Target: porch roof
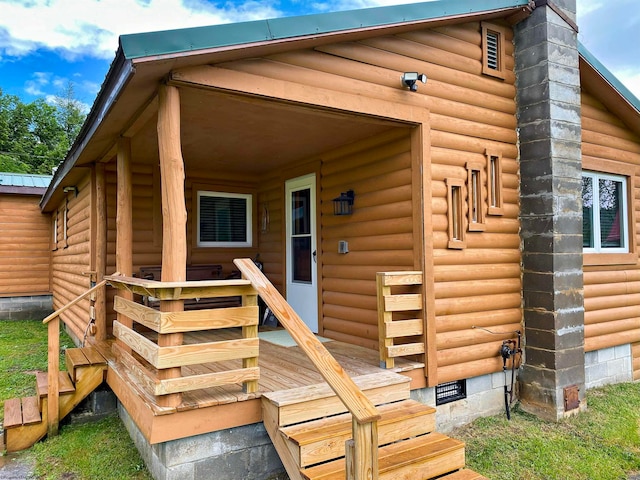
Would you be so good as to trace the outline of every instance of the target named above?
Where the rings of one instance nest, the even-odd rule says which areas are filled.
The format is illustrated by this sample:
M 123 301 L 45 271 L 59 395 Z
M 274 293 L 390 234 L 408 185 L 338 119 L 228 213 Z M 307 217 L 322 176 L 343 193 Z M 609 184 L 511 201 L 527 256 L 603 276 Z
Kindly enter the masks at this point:
M 346 31 L 373 29 L 386 26 L 419 23 L 428 20 L 472 15 L 489 11 L 513 10 L 515 8 L 528 6 L 529 0 L 442 0 L 419 3 L 299 16 L 172 30 L 125 35 L 120 37 L 120 42 L 125 58 L 131 59 L 162 56 L 184 52 L 189 52 L 304 37 L 317 36 Z

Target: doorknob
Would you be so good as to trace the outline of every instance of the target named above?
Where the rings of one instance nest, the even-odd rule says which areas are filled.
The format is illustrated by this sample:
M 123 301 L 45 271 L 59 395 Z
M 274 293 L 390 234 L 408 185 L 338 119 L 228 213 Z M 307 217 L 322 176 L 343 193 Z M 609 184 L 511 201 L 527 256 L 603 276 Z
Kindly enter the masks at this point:
M 315 263 L 317 263 L 317 253 L 315 249 L 312 254 L 314 262 Z

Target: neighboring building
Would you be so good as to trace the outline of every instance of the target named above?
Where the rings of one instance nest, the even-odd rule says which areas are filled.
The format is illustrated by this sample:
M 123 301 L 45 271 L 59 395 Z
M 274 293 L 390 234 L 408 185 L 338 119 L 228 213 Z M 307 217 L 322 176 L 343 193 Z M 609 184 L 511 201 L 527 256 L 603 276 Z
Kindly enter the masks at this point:
M 52 301 L 50 276 L 51 254 L 51 225 L 49 217 L 40 213 L 39 200 L 46 190 L 52 177 L 48 176 L 0 172 L 0 319 L 5 320 L 40 319 L 52 312 Z
M 144 340 L 132 325 L 147 322 L 148 310 L 131 305 L 132 293 L 161 298 L 163 314 L 182 311 L 183 289 L 163 291 L 130 276 L 161 275 L 164 282 L 181 282 L 206 269 L 210 278 L 236 278 L 235 258 L 259 258 L 267 278 L 282 293 L 312 331 L 341 345 L 341 355 L 357 364 L 375 351 L 407 353 L 400 373 L 411 379 L 412 396 L 432 405 L 450 391 L 458 400 L 438 407 L 438 424 L 442 429 L 503 409 L 503 342 L 523 337 L 524 360 L 519 373 L 519 397 L 524 408 L 554 420 L 584 409 L 586 387 L 640 378 L 640 265 L 638 261 L 640 146 L 640 102 L 577 42 L 575 1 L 451 0 L 317 15 L 123 36 L 115 60 L 78 139 L 41 201 L 43 213 L 52 213 L 58 227 L 52 262 L 54 305 L 59 309 L 90 286 L 89 271 L 98 279 L 117 272 L 130 278 L 110 281 L 125 290 L 114 313 L 114 289 L 77 305 L 62 316 L 72 335 L 82 339 L 89 318 L 96 323 L 96 345 L 115 334 L 120 339 L 106 379 L 119 397 L 122 415 L 156 478 L 194 478 L 199 467 L 237 461 L 254 473 L 273 465 L 260 423 L 263 414 L 254 391 L 230 391 L 218 386 L 173 395 L 162 389 L 187 372 L 143 352 L 184 347 L 188 334 L 159 332 L 157 344 Z M 384 336 L 377 272 L 414 272 L 420 298 L 408 321 L 404 345 Z M 298 380 L 295 366 L 301 359 L 290 350 L 260 373 L 265 384 Z M 405 73 L 425 74 L 429 80 L 412 88 L 401 80 Z M 349 214 L 337 215 L 340 197 L 353 208 Z M 204 382 L 195 368 L 183 382 Z M 188 447 L 190 462 L 178 463 Z

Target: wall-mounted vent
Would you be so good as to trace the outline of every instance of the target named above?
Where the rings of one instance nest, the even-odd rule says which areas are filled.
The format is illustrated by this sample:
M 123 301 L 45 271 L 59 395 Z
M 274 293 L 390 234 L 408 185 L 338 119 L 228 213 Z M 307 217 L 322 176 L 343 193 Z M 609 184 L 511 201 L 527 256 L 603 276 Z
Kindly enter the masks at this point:
M 499 70 L 499 35 L 495 32 L 488 31 L 486 34 L 487 50 L 487 67 L 494 70 Z
M 447 382 L 436 386 L 436 406 L 441 405 L 466 398 L 466 380 L 456 380 L 458 381 Z
M 508 29 L 501 25 L 484 22 L 482 22 L 482 48 L 483 52 L 482 65 L 482 73 L 505 80 L 505 59 L 506 55 L 505 46 Z

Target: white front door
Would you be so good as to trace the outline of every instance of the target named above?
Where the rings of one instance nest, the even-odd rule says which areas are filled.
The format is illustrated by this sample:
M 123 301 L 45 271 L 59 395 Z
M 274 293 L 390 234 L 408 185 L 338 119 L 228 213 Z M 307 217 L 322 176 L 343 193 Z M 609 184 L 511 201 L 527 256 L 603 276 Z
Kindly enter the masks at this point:
M 317 278 L 316 237 L 316 179 L 315 174 L 311 174 L 286 181 L 286 294 L 288 302 L 314 334 L 318 332 L 318 301 Z

